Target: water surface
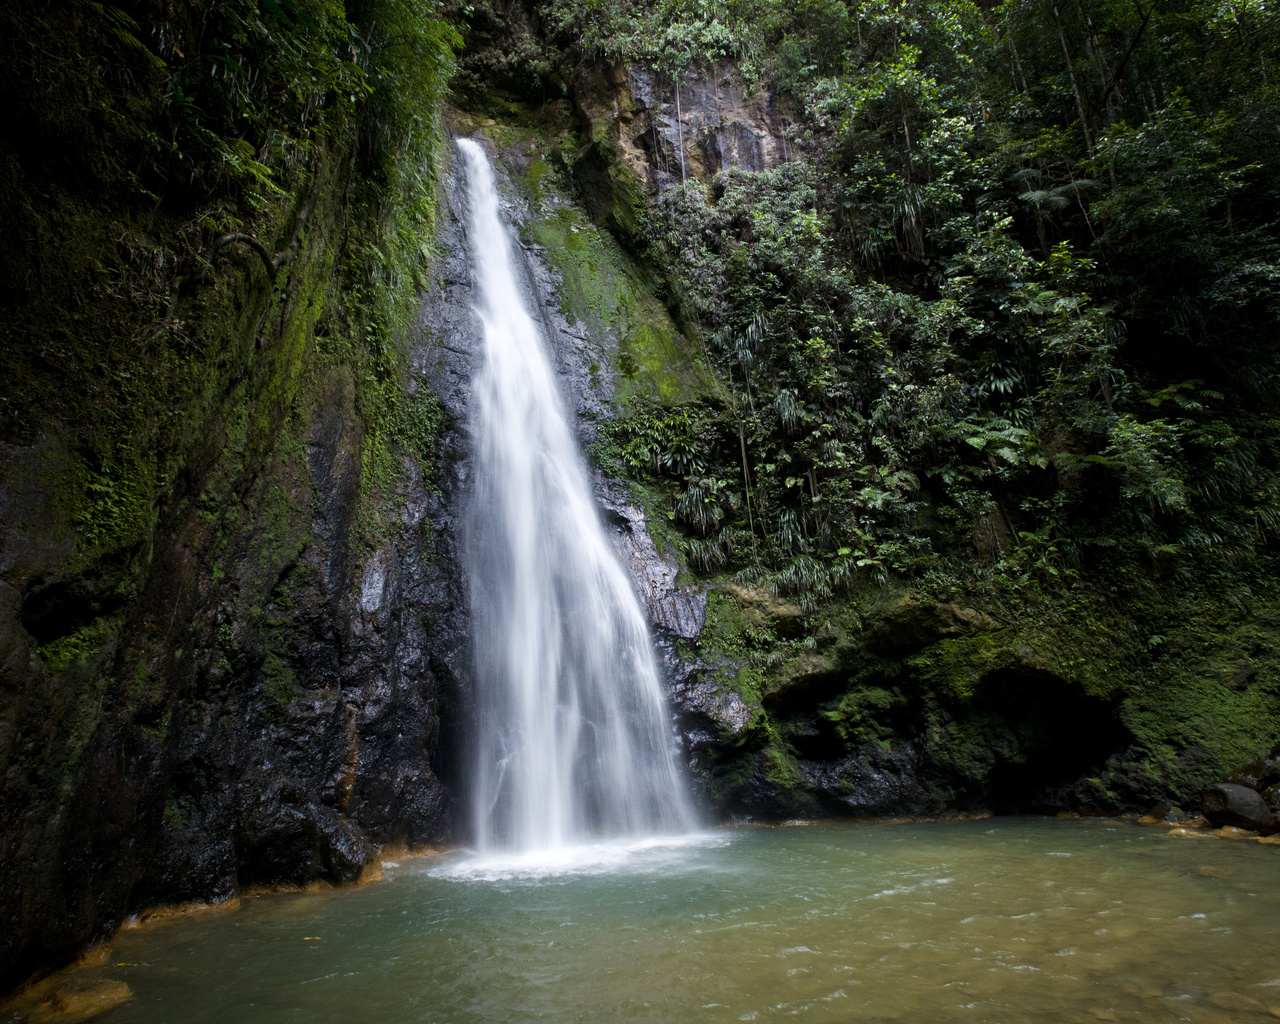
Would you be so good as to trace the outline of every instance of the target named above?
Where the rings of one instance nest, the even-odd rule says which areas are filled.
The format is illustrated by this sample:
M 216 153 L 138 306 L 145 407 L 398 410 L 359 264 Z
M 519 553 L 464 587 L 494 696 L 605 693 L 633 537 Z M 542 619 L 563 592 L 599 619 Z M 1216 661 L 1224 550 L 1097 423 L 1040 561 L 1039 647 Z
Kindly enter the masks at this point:
M 673 842 L 652 841 L 559 852 L 553 862 L 515 857 L 470 861 L 462 854 L 405 861 L 365 888 L 247 899 L 238 911 L 190 916 L 121 933 L 103 973 L 131 984 L 136 999 L 100 1019 L 106 1024 L 176 1021 L 310 1022 L 725 1021 L 755 1020 L 976 1022 L 1129 1020 L 1210 1022 L 1266 1020 L 1266 1006 L 1280 1007 L 1280 847 L 1174 836 L 1125 822 L 994 819 L 976 822 L 882 825 L 827 823 L 788 827 L 723 829 Z

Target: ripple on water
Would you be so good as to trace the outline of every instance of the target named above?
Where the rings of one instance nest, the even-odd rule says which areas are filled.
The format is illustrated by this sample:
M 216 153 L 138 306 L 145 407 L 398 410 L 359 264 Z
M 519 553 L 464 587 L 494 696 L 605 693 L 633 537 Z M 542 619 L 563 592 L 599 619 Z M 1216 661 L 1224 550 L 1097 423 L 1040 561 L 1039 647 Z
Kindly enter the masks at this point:
M 739 828 L 641 841 L 604 842 L 559 850 L 554 856 L 486 858 L 457 854 L 389 864 L 384 882 L 352 889 L 245 900 L 238 912 L 183 918 L 119 934 L 109 959 L 90 973 L 129 984 L 135 999 L 95 1019 L 95 1024 L 331 1022 L 335 1024 L 481 1024 L 532 1021 L 732 1022 L 795 1019 L 814 1024 L 894 1020 L 932 1024 L 1089 1023 L 1098 1020 L 1243 1024 L 1280 1014 L 1280 850 L 1251 843 L 1197 843 L 1121 822 L 997 819 L 980 823 L 818 824 L 789 828 Z

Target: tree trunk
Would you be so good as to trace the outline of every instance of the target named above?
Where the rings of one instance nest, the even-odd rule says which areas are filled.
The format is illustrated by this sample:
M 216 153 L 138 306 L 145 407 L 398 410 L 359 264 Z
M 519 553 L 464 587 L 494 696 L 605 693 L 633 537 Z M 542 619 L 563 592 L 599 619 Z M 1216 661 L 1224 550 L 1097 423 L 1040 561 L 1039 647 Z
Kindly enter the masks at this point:
M 1057 3 L 1053 2 L 1052 9 L 1058 29 L 1059 37 L 1064 55 L 1069 76 L 1077 104 L 1087 154 L 1092 158 L 1094 150 L 1091 132 L 1085 102 L 1074 69 L 1074 62 L 1068 44 L 1064 26 Z
M 677 113 L 677 128 L 678 150 L 681 172 L 681 180 L 683 184 L 686 180 L 685 155 L 684 150 L 682 117 L 680 103 L 680 80 L 678 75 L 675 80 L 675 93 Z

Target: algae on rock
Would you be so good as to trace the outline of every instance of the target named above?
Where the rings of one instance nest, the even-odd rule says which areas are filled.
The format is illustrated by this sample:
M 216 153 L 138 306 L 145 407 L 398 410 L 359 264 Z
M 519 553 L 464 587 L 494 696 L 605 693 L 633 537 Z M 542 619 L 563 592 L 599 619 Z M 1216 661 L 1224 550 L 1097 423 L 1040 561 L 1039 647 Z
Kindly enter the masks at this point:
M 444 593 L 447 585 L 417 568 L 434 473 L 450 426 L 410 367 L 420 271 L 429 252 L 442 137 L 438 114 L 457 34 L 431 18 L 397 26 L 394 1 L 347 5 L 370 41 L 403 28 L 402 50 L 373 49 L 353 62 L 334 57 L 352 39 L 340 8 L 260 33 L 231 31 L 254 11 L 228 4 L 197 22 L 176 10 L 157 34 L 125 10 L 75 3 L 5 21 L 5 51 L 26 70 L 9 113 L 31 131 L 6 133 L 1 162 L 11 240 L 0 263 L 0 349 L 5 367 L 0 456 L 0 765 L 1 906 L 11 926 L 0 943 L 0 990 L 66 958 L 140 908 L 157 902 L 226 899 L 242 885 L 358 878 L 376 858 L 378 841 L 430 842 L 447 828 L 447 796 L 432 767 L 440 742 L 431 728 L 444 674 L 387 651 L 428 647 L 420 615 L 404 614 L 405 589 Z M 205 83 L 199 107 L 181 89 L 209 76 L 202 48 L 222 42 L 235 112 L 228 129 L 222 80 Z M 256 90 L 255 81 L 291 81 L 299 55 L 311 62 L 296 90 Z M 371 603 L 368 563 L 376 559 L 389 582 Z

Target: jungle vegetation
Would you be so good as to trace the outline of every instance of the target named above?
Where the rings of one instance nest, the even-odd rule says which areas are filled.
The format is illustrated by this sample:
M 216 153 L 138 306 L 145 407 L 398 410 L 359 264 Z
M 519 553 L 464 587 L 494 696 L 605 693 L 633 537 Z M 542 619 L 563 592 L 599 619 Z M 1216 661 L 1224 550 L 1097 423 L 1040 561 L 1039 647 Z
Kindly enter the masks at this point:
M 191 488 L 226 440 L 222 429 L 258 400 L 234 389 L 258 386 L 262 360 L 247 358 L 239 346 L 285 309 L 300 287 L 282 269 L 304 251 L 308 234 L 339 232 L 335 271 L 309 303 L 330 318 L 315 332 L 329 339 L 305 353 L 352 363 L 371 443 L 373 475 L 387 468 L 393 435 L 412 432 L 414 413 L 402 400 L 404 333 L 431 248 L 442 128 L 439 113 L 461 39 L 433 0 L 231 0 L 137 0 L 115 4 L 67 0 L 35 9 L 15 3 L 0 4 L 0 61 L 10 74 L 0 155 L 0 205 L 10 238 L 0 249 L 0 346 L 6 372 L 0 440 L 26 446 L 50 431 L 68 440 L 69 470 L 61 485 L 80 567 L 105 559 L 124 564 L 143 552 L 167 502 Z M 241 465 L 251 467 L 274 441 L 279 416 L 254 407 Z M 285 398 L 282 382 L 263 384 Z
M 1110 590 L 1170 586 L 1237 599 L 1270 573 L 1269 549 L 1279 525 L 1277 349 L 1280 102 L 1276 74 L 1280 18 L 1263 3 L 1177 0 L 1008 0 L 1002 3 L 827 0 L 556 0 L 535 7 L 545 38 L 464 57 L 460 81 L 496 78 L 532 97 L 558 94 L 576 66 L 597 61 L 640 63 L 677 82 L 683 75 L 737 72 L 751 89 L 772 89 L 793 159 L 761 174 L 733 170 L 665 191 L 633 241 L 667 277 L 671 301 L 704 340 L 723 386 L 717 400 L 696 408 L 647 410 L 618 424 L 609 453 L 627 473 L 665 486 L 693 569 L 767 583 L 812 603 L 861 578 L 1000 592 L 1087 575 Z M 475 7 L 473 21 L 502 15 Z
M 553 105 L 575 125 L 558 158 L 565 171 L 611 155 L 573 100 L 585 68 L 648 67 L 667 88 L 693 76 L 725 76 L 770 99 L 787 158 L 764 171 L 729 170 L 645 196 L 613 228 L 707 363 L 712 387 L 672 402 L 638 400 L 601 428 L 594 454 L 605 469 L 638 482 L 656 523 L 701 582 L 739 584 L 795 601 L 807 619 L 786 643 L 766 631 L 739 645 L 759 677 L 810 648 L 847 593 L 911 591 L 997 615 L 1015 647 L 1026 623 L 1049 622 L 1063 677 L 1148 696 L 1125 720 L 1168 764 L 1197 742 L 1251 745 L 1275 719 L 1275 675 L 1252 664 L 1271 649 L 1245 606 L 1276 608 L 1274 541 L 1280 518 L 1276 325 L 1280 304 L 1278 19 L 1260 0 L 1009 0 L 1003 3 L 821 0 L 560 0 L 439 4 L 432 0 L 65 0 L 36 10 L 0 4 L 0 59 L 12 70 L 0 150 L 0 205 L 10 238 L 0 249 L 0 340 L 8 381 L 0 414 L 0 438 L 16 450 L 54 432 L 68 450 L 53 478 L 75 543 L 68 574 L 92 576 L 82 616 L 36 637 L 54 675 L 108 641 L 145 573 L 158 523 L 184 501 L 221 523 L 306 397 L 299 382 L 319 362 L 351 372 L 362 433 L 360 543 L 376 547 L 402 455 L 427 452 L 443 421 L 428 395 L 407 398 L 404 337 L 430 262 L 446 101 L 478 112 L 496 97 L 520 117 Z M 321 228 L 334 242 L 289 286 L 280 271 Z M 289 337 L 264 357 L 267 317 Z M 787 765 L 786 737 L 760 739 Z M 1212 649 L 1213 670 L 1185 667 Z M 1216 689 L 1178 688 L 1193 676 Z M 1183 789 L 1204 782 L 1198 762 Z

